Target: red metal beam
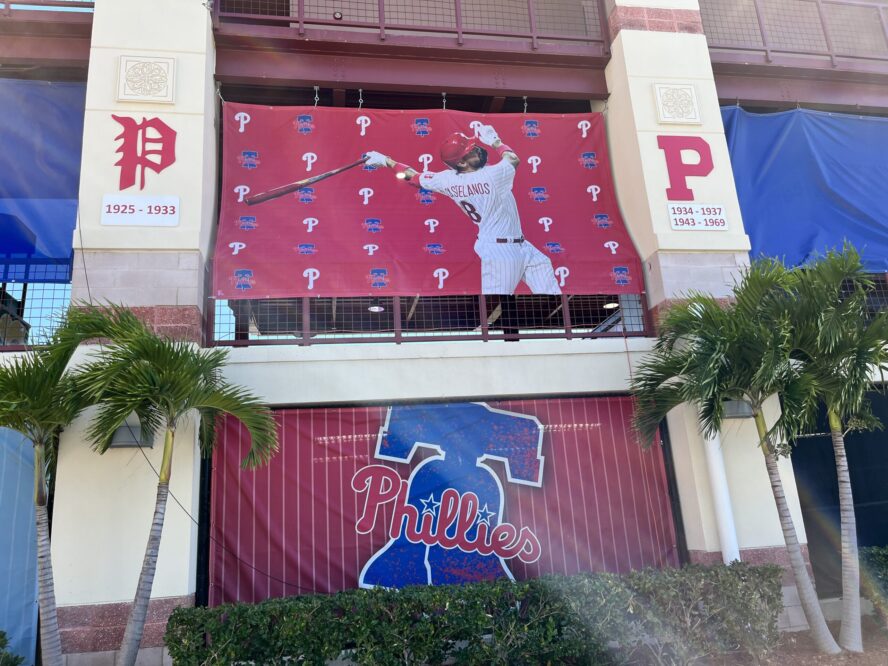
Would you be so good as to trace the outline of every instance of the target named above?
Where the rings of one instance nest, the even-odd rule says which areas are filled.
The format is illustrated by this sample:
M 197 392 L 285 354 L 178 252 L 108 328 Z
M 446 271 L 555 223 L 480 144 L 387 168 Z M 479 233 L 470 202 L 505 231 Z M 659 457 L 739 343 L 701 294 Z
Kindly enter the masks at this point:
M 460 44 L 455 36 L 443 36 L 418 32 L 407 34 L 393 34 L 387 31 L 385 42 L 380 42 L 378 30 L 364 29 L 347 30 L 332 28 L 306 28 L 303 35 L 299 36 L 297 28 L 277 25 L 259 25 L 222 22 L 215 32 L 217 49 L 253 50 L 258 44 L 263 49 L 353 55 L 361 53 L 379 57 L 411 57 L 469 62 L 525 62 L 533 64 L 586 64 L 603 67 L 608 62 L 603 42 L 572 37 L 559 41 L 542 41 L 534 51 L 530 39 L 465 36 Z
M 439 92 L 502 97 L 527 95 L 542 98 L 581 99 L 603 99 L 608 96 L 603 70 L 590 68 L 454 62 L 411 59 L 392 59 L 380 57 L 286 53 L 271 51 L 240 51 L 221 49 L 217 52 L 216 77 L 221 83 L 274 86 L 305 86 L 318 85 L 324 88 L 368 89 L 413 92 Z
M 0 17 L 0 65 L 20 67 L 24 66 L 57 67 L 86 70 L 89 60 L 92 13 L 83 13 L 44 11 L 14 11 L 11 15 Z
M 799 104 L 840 111 L 884 111 L 888 106 L 888 86 L 886 82 L 870 83 L 833 79 L 822 79 L 795 77 L 766 77 L 754 72 L 744 75 L 715 72 L 716 92 L 723 103 L 738 103 L 755 106 L 772 106 L 780 108 L 792 108 Z

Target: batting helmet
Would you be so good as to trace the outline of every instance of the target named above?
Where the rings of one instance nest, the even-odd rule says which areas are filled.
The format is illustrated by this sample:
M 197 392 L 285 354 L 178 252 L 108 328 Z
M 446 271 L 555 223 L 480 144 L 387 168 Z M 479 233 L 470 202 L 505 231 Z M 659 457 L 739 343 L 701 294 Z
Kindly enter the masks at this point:
M 458 132 L 455 132 L 445 139 L 440 148 L 440 155 L 443 162 L 452 168 L 456 168 L 458 163 L 479 145 L 474 138 L 470 137 Z

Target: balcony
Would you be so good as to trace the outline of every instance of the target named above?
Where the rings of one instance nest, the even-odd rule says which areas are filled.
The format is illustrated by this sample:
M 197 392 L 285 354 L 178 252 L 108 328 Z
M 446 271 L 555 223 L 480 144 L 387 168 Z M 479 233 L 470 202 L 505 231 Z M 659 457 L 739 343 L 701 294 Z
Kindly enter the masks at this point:
M 394 343 L 440 341 L 557 339 L 644 336 L 652 330 L 646 319 L 643 294 L 624 295 L 498 296 L 448 296 L 320 298 L 289 298 L 257 300 L 215 301 L 215 310 L 208 314 L 208 340 L 220 346 L 368 343 Z

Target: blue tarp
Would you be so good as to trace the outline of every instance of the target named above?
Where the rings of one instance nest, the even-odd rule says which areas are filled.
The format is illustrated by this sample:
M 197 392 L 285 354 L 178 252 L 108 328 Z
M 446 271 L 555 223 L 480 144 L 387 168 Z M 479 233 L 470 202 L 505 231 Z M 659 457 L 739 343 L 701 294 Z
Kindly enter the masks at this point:
M 769 114 L 752 114 L 736 106 L 721 109 L 745 228 L 750 238 L 753 258 L 761 256 L 778 257 L 790 265 L 802 264 L 831 248 L 841 248 L 844 240 L 849 240 L 860 252 L 869 271 L 888 272 L 888 119 L 801 110 Z
M 36 531 L 33 497 L 33 448 L 30 442 L 17 433 L 0 427 L 0 512 L 3 528 L 0 532 L 0 627 L 10 639 L 9 651 L 26 658 L 26 664 L 33 664 L 35 656 L 37 625 Z
M 85 103 L 85 84 L 0 79 L 0 107 L 4 116 L 0 128 L 0 282 L 70 282 L 73 255 L 72 240 L 76 217 Z

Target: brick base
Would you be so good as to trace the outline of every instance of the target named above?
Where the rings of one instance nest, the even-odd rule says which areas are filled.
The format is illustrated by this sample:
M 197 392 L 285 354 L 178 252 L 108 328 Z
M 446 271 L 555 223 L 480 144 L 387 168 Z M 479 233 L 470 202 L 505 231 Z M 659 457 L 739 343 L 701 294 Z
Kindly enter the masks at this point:
M 196 306 L 168 306 L 161 305 L 146 307 L 132 307 L 131 309 L 134 314 L 158 335 L 177 340 L 184 340 L 201 344 L 203 340 L 202 314 Z
M 699 10 L 667 9 L 638 7 L 616 6 L 608 17 L 611 38 L 615 39 L 618 33 L 623 29 L 680 33 L 703 34 L 703 26 Z
M 795 581 L 791 570 L 788 553 L 785 547 L 778 546 L 777 547 L 746 549 L 741 549 L 740 556 L 742 561 L 754 565 L 775 564 L 783 569 L 783 585 L 794 585 Z M 692 564 L 714 565 L 722 563 L 722 556 L 721 552 L 690 550 L 689 555 Z M 807 545 L 802 543 L 801 547 L 803 556 L 810 574 L 813 578 Z
M 63 653 L 86 653 L 116 650 L 120 647 L 132 603 L 113 603 L 62 607 L 58 607 L 58 619 Z M 181 606 L 194 606 L 194 595 L 153 599 L 149 602 L 149 608 L 141 644 L 142 648 L 161 647 L 168 619 L 174 609 Z

